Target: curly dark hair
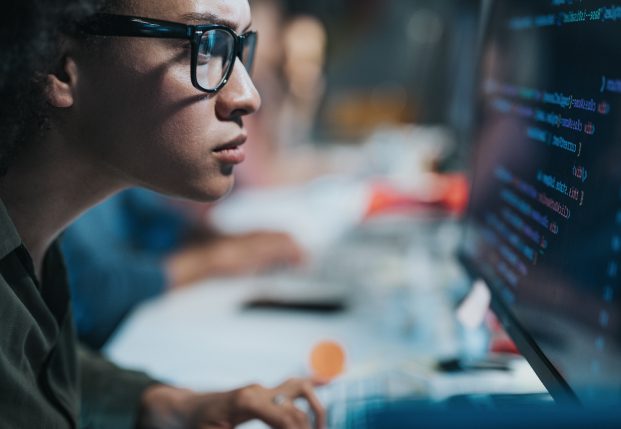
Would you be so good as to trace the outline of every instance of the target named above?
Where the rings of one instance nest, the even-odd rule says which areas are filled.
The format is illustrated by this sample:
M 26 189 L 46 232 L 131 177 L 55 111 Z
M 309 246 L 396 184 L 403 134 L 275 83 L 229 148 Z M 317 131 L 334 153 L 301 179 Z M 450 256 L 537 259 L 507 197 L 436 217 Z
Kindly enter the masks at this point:
M 58 40 L 62 28 L 66 28 L 100 9 L 106 1 L 100 0 L 8 0 L 2 4 L 3 11 L 0 15 L 0 176 L 5 174 L 12 158 L 17 149 L 26 142 L 33 139 L 44 126 L 47 108 L 43 95 L 44 78 L 54 68 L 58 61 Z

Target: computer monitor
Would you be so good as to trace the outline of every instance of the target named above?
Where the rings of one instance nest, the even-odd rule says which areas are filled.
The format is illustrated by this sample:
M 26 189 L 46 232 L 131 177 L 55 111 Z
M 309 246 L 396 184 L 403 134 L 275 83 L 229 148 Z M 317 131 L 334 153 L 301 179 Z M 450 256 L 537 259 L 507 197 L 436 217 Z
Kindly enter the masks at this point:
M 492 2 L 483 43 L 480 70 L 480 101 L 476 126 L 474 170 L 471 204 L 467 218 L 462 258 L 473 275 L 485 280 L 492 292 L 493 308 L 554 398 L 577 401 L 584 404 L 621 401 L 621 2 L 592 0 L 502 0 Z

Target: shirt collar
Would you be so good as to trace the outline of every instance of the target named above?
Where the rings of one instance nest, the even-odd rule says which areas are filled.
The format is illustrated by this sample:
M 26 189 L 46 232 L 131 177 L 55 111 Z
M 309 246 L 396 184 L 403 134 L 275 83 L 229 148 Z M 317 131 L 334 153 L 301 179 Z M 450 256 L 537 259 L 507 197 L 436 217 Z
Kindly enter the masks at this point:
M 22 245 L 22 241 L 10 217 L 2 200 L 0 200 L 0 259 L 5 257 L 16 249 Z

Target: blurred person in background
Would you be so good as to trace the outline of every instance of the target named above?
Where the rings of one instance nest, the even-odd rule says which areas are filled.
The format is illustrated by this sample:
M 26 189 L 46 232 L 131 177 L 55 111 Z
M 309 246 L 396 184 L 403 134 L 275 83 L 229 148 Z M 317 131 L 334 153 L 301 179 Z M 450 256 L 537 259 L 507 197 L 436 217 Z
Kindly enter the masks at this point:
M 260 231 L 237 235 L 226 235 L 209 228 L 203 213 L 207 209 L 205 205 L 181 204 L 149 191 L 137 188 L 122 192 L 88 211 L 67 228 L 61 239 L 61 249 L 65 258 L 72 295 L 75 321 L 80 340 L 94 349 L 101 348 L 132 309 L 141 302 L 167 292 L 187 287 L 203 279 L 258 274 L 271 269 L 299 263 L 302 258 L 302 251 L 289 235 L 280 232 Z
M 285 148 L 310 143 L 312 131 L 319 106 L 326 90 L 325 64 L 326 60 L 327 38 L 326 30 L 321 20 L 309 15 L 299 15 L 291 18 L 284 31 L 284 75 L 288 85 L 288 91 L 282 109 L 280 142 Z
M 257 42 L 257 56 L 253 69 L 253 79 L 263 101 L 261 108 L 252 119 L 246 121 L 249 137 L 249 158 L 238 170 L 238 183 L 242 186 L 260 186 L 269 185 L 271 181 L 270 177 L 275 168 L 274 163 L 275 158 L 278 154 L 279 129 L 278 125 L 287 89 L 282 67 L 284 57 L 283 34 L 283 29 L 286 24 L 287 16 L 286 6 L 283 0 L 253 0 L 250 4 L 253 16 L 253 25 L 262 36 Z
M 265 101 L 260 111 L 246 122 L 249 132 L 249 161 L 239 168 L 240 185 L 250 187 L 268 187 L 302 183 L 332 170 L 312 140 L 312 133 L 319 105 L 325 94 L 325 73 L 327 42 L 327 34 L 324 24 L 316 17 L 305 14 L 290 14 L 283 0 L 253 0 L 250 5 L 253 12 L 253 23 L 262 35 L 258 42 L 257 50 L 258 54 L 253 74 L 257 88 Z

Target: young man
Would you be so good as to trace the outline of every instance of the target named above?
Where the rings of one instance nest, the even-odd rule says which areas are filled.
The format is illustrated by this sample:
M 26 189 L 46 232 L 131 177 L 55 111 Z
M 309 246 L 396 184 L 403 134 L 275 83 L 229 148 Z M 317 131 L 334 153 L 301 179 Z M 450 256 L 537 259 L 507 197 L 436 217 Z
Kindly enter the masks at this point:
M 228 428 L 257 417 L 276 428 L 310 427 L 308 417 L 293 405 L 292 398 L 307 398 L 320 426 L 324 414 L 308 380 L 291 380 L 273 389 L 253 385 L 229 392 L 202 394 L 159 384 L 143 375 L 123 371 L 98 358 L 76 350 L 67 286 L 61 258 L 55 240 L 63 229 L 84 210 L 116 192 L 132 186 L 142 186 L 170 195 L 205 201 L 219 199 L 233 186 L 233 166 L 243 161 L 245 134 L 241 118 L 259 109 L 260 100 L 244 64 L 250 65 L 254 43 L 247 0 L 133 0 L 104 2 L 103 14 L 93 14 L 88 1 L 22 0 L 3 5 L 0 82 L 0 128 L 2 135 L 0 162 L 6 171 L 0 180 L 0 376 L 0 427 L 21 428 L 122 427 L 175 428 Z M 55 39 L 57 23 L 63 21 L 65 34 Z M 79 25 L 72 25 L 79 15 L 86 15 Z

